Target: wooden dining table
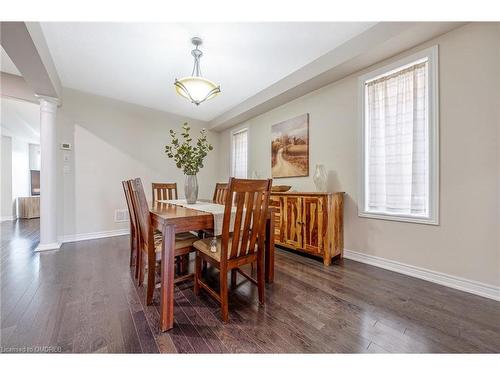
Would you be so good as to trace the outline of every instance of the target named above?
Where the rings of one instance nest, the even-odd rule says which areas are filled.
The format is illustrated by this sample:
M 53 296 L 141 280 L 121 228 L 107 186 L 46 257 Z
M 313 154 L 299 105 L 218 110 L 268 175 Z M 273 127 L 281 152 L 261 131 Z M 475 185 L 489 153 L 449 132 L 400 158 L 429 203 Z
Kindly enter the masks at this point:
M 161 269 L 160 306 L 160 327 L 161 331 L 166 331 L 173 328 L 174 318 L 174 275 L 175 271 L 174 266 L 175 234 L 190 231 L 214 230 L 214 218 L 211 213 L 162 202 L 155 202 L 150 205 L 150 213 L 153 227 L 162 232 Z M 265 254 L 265 277 L 266 283 L 273 283 L 274 279 L 274 231 L 273 208 L 269 207 L 266 223 Z M 212 202 L 205 199 L 204 202 Z

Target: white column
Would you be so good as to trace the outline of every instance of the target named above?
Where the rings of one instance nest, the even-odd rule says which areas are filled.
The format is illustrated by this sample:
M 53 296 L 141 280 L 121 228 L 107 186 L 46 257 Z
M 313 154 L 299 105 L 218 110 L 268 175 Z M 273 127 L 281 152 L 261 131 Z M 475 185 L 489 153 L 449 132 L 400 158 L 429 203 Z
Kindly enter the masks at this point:
M 40 243 L 36 250 L 39 251 L 58 249 L 61 245 L 57 237 L 57 206 L 56 201 L 57 149 L 56 122 L 56 117 L 58 102 L 56 98 L 42 96 L 38 96 L 40 103 L 40 135 L 41 157 L 40 182 Z

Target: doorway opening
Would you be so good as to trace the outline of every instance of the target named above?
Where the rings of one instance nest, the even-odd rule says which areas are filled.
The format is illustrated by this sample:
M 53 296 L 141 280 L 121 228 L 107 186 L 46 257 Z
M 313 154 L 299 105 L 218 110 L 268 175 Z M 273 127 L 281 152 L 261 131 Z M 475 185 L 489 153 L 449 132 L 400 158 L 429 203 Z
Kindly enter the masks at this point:
M 37 226 L 39 229 L 40 207 L 40 179 L 41 159 L 40 136 L 40 110 L 39 105 L 31 102 L 4 97 L 0 97 L 0 103 L 1 113 L 0 117 L 1 121 L 1 208 L 1 222 L 12 221 L 15 226 L 22 220 L 31 220 L 30 227 Z

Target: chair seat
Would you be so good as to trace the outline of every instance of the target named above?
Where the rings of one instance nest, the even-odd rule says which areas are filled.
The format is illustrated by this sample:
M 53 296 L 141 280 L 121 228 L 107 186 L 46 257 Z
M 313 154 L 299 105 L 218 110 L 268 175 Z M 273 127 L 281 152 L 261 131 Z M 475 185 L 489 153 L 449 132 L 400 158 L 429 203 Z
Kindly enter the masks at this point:
M 175 250 L 177 250 L 188 247 L 192 246 L 194 242 L 200 239 L 195 235 L 189 232 L 184 232 L 182 233 L 177 233 L 175 237 Z M 155 252 L 157 253 L 161 252 L 162 246 L 162 233 L 156 230 L 154 234 L 154 238 Z
M 216 252 L 212 252 L 210 249 L 210 246 L 212 238 L 207 238 L 193 242 L 193 246 L 198 250 L 209 256 L 218 262 L 220 262 L 221 256 L 221 242 L 222 238 L 217 236 Z M 228 247 L 227 253 L 227 257 L 229 257 L 231 253 L 232 243 L 232 237 L 230 237 Z M 257 250 L 257 243 L 255 246 Z

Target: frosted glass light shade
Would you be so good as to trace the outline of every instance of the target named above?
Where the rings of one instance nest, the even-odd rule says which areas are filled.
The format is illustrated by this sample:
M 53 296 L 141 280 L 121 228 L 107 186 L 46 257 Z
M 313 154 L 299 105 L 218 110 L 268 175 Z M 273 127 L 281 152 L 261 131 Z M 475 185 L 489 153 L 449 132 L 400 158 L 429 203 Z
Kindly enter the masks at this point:
M 207 79 L 200 77 L 192 76 L 188 76 L 175 81 L 175 87 L 178 94 L 190 100 L 194 104 L 198 105 L 202 102 L 210 99 L 214 97 L 220 93 L 220 87 L 213 82 Z

